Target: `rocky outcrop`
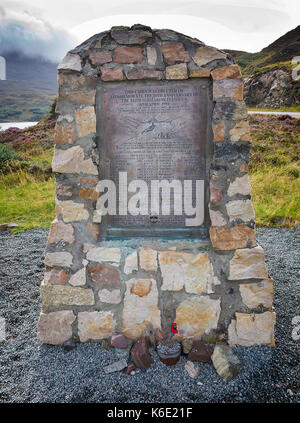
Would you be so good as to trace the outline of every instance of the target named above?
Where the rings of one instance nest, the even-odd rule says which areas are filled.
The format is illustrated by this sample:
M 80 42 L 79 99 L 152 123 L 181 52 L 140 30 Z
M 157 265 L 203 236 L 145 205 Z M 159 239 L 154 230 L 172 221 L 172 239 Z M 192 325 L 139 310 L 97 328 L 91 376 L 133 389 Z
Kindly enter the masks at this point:
M 299 104 L 300 100 L 296 93 L 297 82 L 292 79 L 291 72 L 281 69 L 277 69 L 262 74 L 260 75 L 245 79 L 244 94 L 245 101 L 248 106 L 273 107 L 277 107 L 294 104 Z

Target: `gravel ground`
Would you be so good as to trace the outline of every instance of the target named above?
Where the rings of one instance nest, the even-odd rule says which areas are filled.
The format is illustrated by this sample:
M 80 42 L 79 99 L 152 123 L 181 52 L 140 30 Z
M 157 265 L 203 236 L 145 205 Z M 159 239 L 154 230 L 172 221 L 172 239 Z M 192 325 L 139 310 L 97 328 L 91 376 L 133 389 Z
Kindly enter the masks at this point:
M 39 287 L 43 274 L 43 252 L 49 230 L 43 229 L 31 230 L 20 234 L 0 233 L 0 315 L 6 319 L 7 339 L 0 344 L 0 402 L 114 402 L 118 403 L 143 402 L 299 402 L 299 341 L 294 341 L 291 336 L 293 316 L 300 315 L 299 302 L 299 239 L 293 229 L 280 229 L 260 228 L 256 231 L 258 240 L 264 248 L 269 272 L 275 280 L 275 305 L 277 314 L 276 337 L 276 348 L 264 347 L 234 348 L 243 363 L 243 370 L 233 381 L 226 383 L 219 378 L 211 364 L 201 364 L 200 376 L 195 380 L 191 379 L 184 370 L 186 360 L 183 356 L 175 367 L 166 367 L 155 357 L 155 364 L 146 370 L 138 370 L 134 376 L 129 376 L 122 372 L 107 375 L 103 374 L 103 366 L 111 363 L 117 359 L 113 350 L 102 350 L 98 344 L 79 344 L 72 350 L 67 352 L 60 347 L 41 345 L 36 336 L 36 325 L 40 310 Z

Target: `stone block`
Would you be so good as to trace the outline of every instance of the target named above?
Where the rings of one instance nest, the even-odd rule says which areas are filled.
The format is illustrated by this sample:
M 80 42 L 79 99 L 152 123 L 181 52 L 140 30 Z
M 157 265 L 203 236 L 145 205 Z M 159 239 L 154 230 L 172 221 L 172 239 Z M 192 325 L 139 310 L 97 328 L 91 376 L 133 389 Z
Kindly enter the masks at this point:
M 79 146 L 75 146 L 67 149 L 67 150 L 54 149 L 54 155 L 52 163 L 52 168 L 53 172 L 62 173 L 68 173 L 72 174 L 79 173 L 83 173 L 95 175 L 98 175 L 98 169 L 93 163 L 91 158 L 84 160 L 84 153 L 83 149 Z
M 188 51 L 186 51 L 183 44 L 181 43 L 176 43 L 172 42 L 172 43 L 167 42 L 162 44 L 161 49 L 162 52 L 164 57 L 165 63 L 169 65 L 175 64 L 177 62 L 188 62 L 190 58 Z
M 115 331 L 116 326 L 116 322 L 113 315 L 112 311 L 94 311 L 90 312 L 78 312 L 78 331 L 79 337 L 81 342 L 85 342 L 90 340 L 95 341 L 100 341 L 103 339 L 109 338 Z
M 144 270 L 149 271 L 156 271 L 157 269 L 157 251 L 150 248 L 142 247 L 139 252 L 140 263 L 140 267 Z
M 242 369 L 242 365 L 238 357 L 236 356 L 228 345 L 219 344 L 215 346 L 214 351 L 212 357 L 213 364 L 217 372 L 222 379 L 227 382 L 234 378 Z
M 126 76 L 128 80 L 141 80 L 145 79 L 156 80 L 162 80 L 163 78 L 163 74 L 161 71 L 149 69 L 134 69 L 127 72 L 126 71 Z
M 134 363 L 137 368 L 142 368 L 144 369 L 150 367 L 153 362 L 153 360 L 150 354 L 149 349 L 149 345 L 145 337 L 140 337 L 134 344 L 131 350 L 131 357 Z
M 137 47 L 118 46 L 114 51 L 113 61 L 116 63 L 124 63 L 128 64 L 133 63 L 141 63 L 143 59 L 143 55 L 142 48 L 138 47 Z
M 213 86 L 213 100 L 216 101 L 222 98 L 231 98 L 235 100 L 243 100 L 243 81 L 240 79 L 225 79 L 218 81 L 214 81 Z
M 243 303 L 249 308 L 252 309 L 257 307 L 261 305 L 267 308 L 271 308 L 272 306 L 274 294 L 273 281 L 271 278 L 269 278 L 258 283 L 242 284 L 239 287 Z
M 249 122 L 245 120 L 242 121 L 238 122 L 237 122 L 234 127 L 230 130 L 230 140 L 234 142 L 239 141 L 250 141 L 251 139 Z
M 200 371 L 198 366 L 197 366 L 191 361 L 187 361 L 184 367 L 187 372 L 191 378 L 196 379 L 199 375 Z
M 237 78 L 242 78 L 242 77 L 239 65 L 229 65 L 231 66 L 227 66 L 220 68 L 214 69 L 211 73 L 213 80 L 216 81 L 225 79 L 230 78 L 234 79 Z
M 81 59 L 79 55 L 70 53 L 66 53 L 68 54 L 63 58 L 62 62 L 58 65 L 57 69 L 59 70 L 63 70 L 76 71 L 80 72 L 82 68 L 81 65 Z
M 264 252 L 262 247 L 258 246 L 254 248 L 250 248 L 240 249 L 236 250 L 233 257 L 230 261 L 229 275 L 228 278 L 230 280 L 239 280 L 255 278 L 258 279 L 268 279 L 268 274 L 264 258 Z
M 52 312 L 47 314 L 41 313 L 38 323 L 38 337 L 41 342 L 46 344 L 57 345 L 62 344 L 68 340 L 72 337 L 72 323 L 75 321 L 76 317 L 71 310 L 61 310 L 63 311 Z
M 112 347 L 118 348 L 122 348 L 126 349 L 128 346 L 128 342 L 126 338 L 123 334 L 112 334 L 110 342 Z
M 60 267 L 70 267 L 73 263 L 73 255 L 68 252 L 52 252 L 54 253 L 47 252 L 45 255 L 45 265 L 51 267 L 57 266 Z
M 226 207 L 230 222 L 231 221 L 233 221 L 237 219 L 240 219 L 246 222 L 253 220 L 254 220 L 255 216 L 254 208 L 253 208 L 251 200 L 234 200 L 236 201 L 231 201 L 226 204 Z
M 120 371 L 126 368 L 127 366 L 127 361 L 124 359 L 122 359 L 118 361 L 104 367 L 103 369 L 106 374 L 107 374 Z
M 78 110 L 75 113 L 77 129 L 78 137 L 81 138 L 94 133 L 96 132 L 96 119 L 95 110 L 93 106 L 89 106 Z M 84 173 L 88 173 L 90 172 L 86 172 Z
M 175 320 L 179 329 L 179 335 L 176 335 L 177 339 L 192 338 L 199 341 L 203 335 L 208 333 L 212 330 L 217 328 L 221 309 L 220 304 L 220 299 L 212 299 L 207 296 L 192 296 L 182 301 L 179 305 L 176 311 L 176 316 Z
M 261 345 L 266 345 L 275 346 L 274 332 L 274 328 L 276 316 L 274 312 L 267 311 L 263 313 L 257 314 L 235 313 L 236 319 L 231 321 L 228 330 L 229 343 L 231 346 L 238 345 L 244 346 Z
M 101 79 L 104 81 L 120 81 L 124 79 L 122 68 L 118 67 L 103 67 L 101 70 Z
M 233 228 L 212 227 L 209 229 L 210 237 L 212 244 L 213 248 L 221 250 L 233 250 L 241 248 L 245 248 L 251 246 L 256 246 L 255 235 L 255 230 L 243 224 L 239 224 L 232 227 Z
M 221 212 L 219 211 L 211 210 L 213 209 L 209 208 L 209 211 L 211 223 L 212 226 L 222 226 L 226 225 L 226 220 Z
M 112 304 L 119 304 L 121 301 L 120 289 L 115 289 L 111 291 L 110 291 L 106 289 L 101 289 L 98 294 L 100 301 L 105 303 Z
M 147 329 L 147 326 L 150 322 L 154 328 L 160 328 L 160 311 L 158 307 L 158 293 L 156 281 L 153 279 L 142 279 L 132 278 L 126 282 L 126 290 L 123 304 L 122 323 L 122 332 L 128 339 L 136 339 L 140 337 L 143 332 Z
M 121 285 L 119 270 L 114 267 L 101 264 L 102 265 L 98 265 L 92 266 L 93 265 L 88 266 L 88 273 L 89 273 L 92 280 L 96 285 L 102 288 L 103 287 L 108 287 L 119 288 Z
M 221 121 L 214 125 L 213 126 L 214 141 L 218 142 L 220 141 L 224 141 L 225 137 L 225 126 L 224 122 Z
M 228 190 L 228 196 L 233 196 L 237 194 L 246 195 L 244 196 L 252 194 L 251 193 L 251 188 L 249 176 L 248 174 L 245 175 L 237 178 L 231 183 L 230 184 Z
M 55 130 L 55 134 L 54 138 L 55 144 L 73 144 L 75 139 L 74 134 L 74 128 L 73 124 L 65 125 L 63 125 L 56 123 Z
M 64 285 L 68 278 L 68 275 L 66 271 L 62 269 L 51 269 L 50 271 L 46 271 L 44 275 L 44 284 L 47 285 Z
M 86 256 L 87 260 L 101 263 L 104 262 L 110 262 L 120 264 L 121 257 L 121 253 L 120 248 L 112 247 L 95 247 L 94 245 L 90 244 L 85 244 L 85 248 Z
M 166 79 L 169 80 L 181 80 L 188 79 L 187 67 L 185 63 L 181 63 L 179 64 L 168 66 L 166 68 Z
M 53 307 L 74 306 L 90 306 L 95 304 L 94 295 L 92 290 L 78 287 L 63 286 L 57 285 L 41 285 L 40 292 L 41 290 L 42 303 L 42 307 L 43 311 L 47 311 Z
M 147 27 L 143 27 L 146 29 L 133 29 L 129 30 L 129 28 L 123 27 L 113 27 L 111 31 L 111 35 L 112 37 L 117 43 L 122 44 L 130 45 L 133 44 L 142 44 L 152 38 L 152 33 L 150 29 L 146 30 Z
M 226 55 L 225 53 L 220 51 L 215 48 L 208 46 L 200 46 L 196 51 L 193 58 L 194 62 L 200 67 L 205 65 L 215 60 L 224 60 L 226 59 Z
M 148 46 L 146 50 L 147 52 L 147 57 L 148 65 L 150 66 L 154 66 L 156 65 L 157 57 L 157 52 L 155 48 L 154 47 L 150 47 Z
M 86 284 L 86 269 L 87 268 L 83 267 L 70 277 L 69 284 L 73 286 L 82 286 Z
M 124 269 L 124 273 L 127 275 L 131 274 L 133 272 L 138 270 L 138 260 L 137 253 L 135 250 L 134 252 L 128 255 L 125 259 Z
M 65 224 L 64 222 L 60 221 L 56 218 L 52 223 L 50 227 L 47 244 L 57 243 L 61 241 L 67 242 L 67 243 L 71 244 L 73 243 L 75 239 L 73 226 L 70 224 Z
M 63 221 L 69 223 L 67 222 L 83 221 L 88 219 L 89 218 L 89 214 L 82 203 L 77 203 L 71 200 L 62 201 L 60 200 L 56 200 L 56 211 L 57 215 L 62 214 L 63 220 Z
M 100 51 L 95 51 L 89 55 L 90 63 L 91 61 L 92 66 L 100 66 L 104 64 L 112 61 L 112 55 L 111 51 L 107 50 L 98 50 Z
M 197 361 L 197 362 L 210 363 L 211 361 L 211 356 L 213 352 L 213 348 L 201 341 L 193 341 L 193 343 L 190 351 L 189 351 L 187 359 L 192 362 Z
M 203 68 L 201 69 L 194 69 L 190 70 L 190 75 L 189 73 L 190 78 L 205 78 L 210 77 L 210 69 Z

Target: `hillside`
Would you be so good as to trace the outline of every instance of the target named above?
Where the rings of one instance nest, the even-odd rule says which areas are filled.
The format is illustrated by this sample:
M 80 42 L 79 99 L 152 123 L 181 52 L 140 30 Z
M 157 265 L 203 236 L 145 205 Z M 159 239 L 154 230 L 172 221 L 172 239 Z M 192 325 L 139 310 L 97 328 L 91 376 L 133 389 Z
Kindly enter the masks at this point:
M 0 122 L 23 121 L 38 121 L 49 111 L 49 107 L 56 95 L 57 89 L 57 64 L 38 57 L 27 57 L 16 52 L 12 52 L 5 55 L 6 65 L 6 76 L 7 80 L 0 80 L 0 95 L 1 99 L 0 108 Z
M 293 67 L 291 60 L 300 54 L 300 25 L 281 37 L 259 52 L 255 53 L 250 53 L 242 51 L 230 50 L 225 50 L 234 57 L 236 61 L 241 67 L 243 75 L 245 78 L 245 100 L 248 106 L 275 108 L 279 107 L 296 106 L 300 104 L 300 80 L 294 81 L 291 74 Z

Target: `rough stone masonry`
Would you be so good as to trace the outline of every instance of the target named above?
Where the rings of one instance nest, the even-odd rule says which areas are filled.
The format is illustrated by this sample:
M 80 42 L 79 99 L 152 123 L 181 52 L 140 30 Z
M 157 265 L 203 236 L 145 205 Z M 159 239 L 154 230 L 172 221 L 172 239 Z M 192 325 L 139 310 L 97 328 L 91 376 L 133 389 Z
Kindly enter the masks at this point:
M 130 27 L 115 27 L 92 37 L 68 53 L 58 67 L 59 90 L 53 164 L 56 180 L 56 217 L 51 226 L 45 254 L 45 275 L 41 286 L 42 310 L 38 325 L 38 337 L 44 343 L 61 344 L 70 339 L 82 342 L 92 341 L 100 342 L 115 333 L 122 333 L 132 341 L 141 336 L 149 325 L 167 331 L 175 320 L 179 329 L 178 340 L 190 339 L 211 341 L 228 340 L 229 345 L 274 345 L 273 282 L 266 269 L 263 250 L 256 242 L 248 169 L 249 148 L 251 142 L 246 108 L 243 99 L 243 82 L 239 68 L 231 56 L 198 40 L 166 29 L 156 30 L 140 25 Z M 177 240 L 158 238 L 134 237 L 128 240 L 98 240 L 104 220 L 96 207 L 100 193 L 97 187 L 102 177 L 99 166 L 99 149 L 97 145 L 96 88 L 113 82 L 119 84 L 141 81 L 160 81 L 166 83 L 191 80 L 208 81 L 213 109 L 209 117 L 210 129 L 207 136 L 212 145 L 207 184 L 208 200 L 206 204 L 208 237 L 206 243 L 193 239 Z

